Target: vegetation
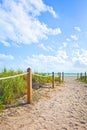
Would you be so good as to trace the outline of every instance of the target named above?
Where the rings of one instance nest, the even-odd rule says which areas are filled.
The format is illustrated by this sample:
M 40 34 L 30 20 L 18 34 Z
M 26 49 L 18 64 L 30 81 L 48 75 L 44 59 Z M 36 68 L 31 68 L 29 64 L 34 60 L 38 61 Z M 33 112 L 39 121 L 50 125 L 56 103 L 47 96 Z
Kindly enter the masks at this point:
M 22 76 L 21 76 L 13 78 L 2 80 L 0 80 L 0 111 L 4 109 L 5 105 L 10 104 L 12 104 L 16 101 L 14 100 L 24 95 L 25 93 L 26 95 L 26 89 L 27 91 L 26 86 L 27 86 L 26 75 Z M 52 82 L 52 76 L 48 75 L 45 73 L 41 73 L 35 72 L 32 76 L 33 83 L 43 84 Z M 16 71 L 12 70 L 7 70 L 5 67 L 2 72 L 0 74 L 0 78 L 5 77 L 11 76 L 23 73 L 24 72 L 20 70 Z M 60 79 L 57 77 L 54 79 L 57 81 Z M 37 76 L 38 75 L 40 76 Z
M 49 74 L 49 75 L 45 73 L 41 73 L 35 72 L 32 77 L 33 78 L 33 82 L 36 82 L 40 84 L 51 83 L 52 81 L 52 75 Z M 55 78 L 55 81 L 59 81 L 59 77 L 57 75 Z M 61 80 L 60 82 L 62 82 Z
M 14 103 L 15 98 L 17 98 L 25 94 L 26 92 L 26 84 L 25 77 L 23 76 L 19 77 L 13 78 L 2 80 L 0 80 L 0 109 L 1 111 L 4 107 L 3 103 L 4 104 L 10 104 Z M 3 71 L 2 72 L 1 74 L 0 72 L 0 78 L 3 77 L 12 76 L 18 74 L 23 73 L 23 72 L 19 70 L 16 72 L 12 70 L 7 71 L 7 70 L 5 67 Z
M 53 82 L 52 81 L 52 76 L 50 76 L 44 73 L 41 73 L 35 72 L 32 77 L 34 83 L 35 82 L 42 84 L 47 83 Z
M 87 76 L 85 77 L 86 76 L 82 76 L 82 78 L 77 79 L 81 82 L 87 83 Z

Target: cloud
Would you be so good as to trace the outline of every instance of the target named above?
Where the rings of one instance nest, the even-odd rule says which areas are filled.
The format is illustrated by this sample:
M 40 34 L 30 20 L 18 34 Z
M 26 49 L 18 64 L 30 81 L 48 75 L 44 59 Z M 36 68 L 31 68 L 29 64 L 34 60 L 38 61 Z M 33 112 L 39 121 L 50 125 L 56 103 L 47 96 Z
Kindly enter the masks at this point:
M 59 50 L 61 50 L 67 47 L 68 43 L 67 42 L 63 42 L 61 46 L 60 45 Z
M 62 50 L 58 50 L 57 55 L 58 61 L 61 63 L 65 63 L 68 57 L 66 51 Z
M 73 54 L 73 58 L 72 59 L 73 63 L 77 62 L 77 60 L 80 64 L 85 65 L 87 65 L 87 50 L 83 49 L 78 49 L 74 50 L 72 54 Z
M 78 40 L 78 37 L 75 35 L 71 35 L 71 39 L 72 39 L 76 41 Z
M 57 28 L 53 30 L 54 29 L 50 28 L 47 30 L 48 34 L 55 35 L 61 34 L 62 32 L 60 28 Z
M 39 43 L 39 47 L 46 51 L 54 51 L 52 47 L 48 46 L 45 46 L 45 45 L 41 43 L 40 45 Z
M 77 26 L 73 28 L 75 29 L 75 30 L 79 32 L 81 32 L 81 31 L 80 27 Z
M 47 6 L 47 9 L 56 19 L 58 16 L 55 12 L 52 7 Z
M 85 71 L 86 68 L 87 70 L 87 50 L 86 50 L 79 48 L 71 51 L 71 55 L 69 55 L 71 56 L 67 55 L 66 51 L 62 50 L 64 49 L 59 49 L 56 54 L 57 55 L 52 56 L 54 55 L 42 55 L 44 54 L 36 55 L 32 55 L 31 57 L 27 56 L 24 62 L 26 66 L 28 66 L 32 68 L 34 70 L 32 71 L 47 72 L 53 72 L 51 71 L 57 72 L 61 71 L 70 72 L 76 72 Z
M 47 47 L 44 46 L 44 44 L 39 44 L 39 47 L 46 51 L 48 51 Z
M 67 56 L 66 52 L 62 50 L 58 50 L 56 55 L 52 56 L 53 55 L 42 55 L 44 54 L 36 55 L 32 55 L 30 58 L 28 55 L 25 61 L 25 63 L 26 65 L 31 67 L 32 68 L 34 69 L 32 70 L 44 71 L 42 72 L 46 71 L 50 71 L 48 72 L 53 71 L 58 71 L 60 69 L 61 70 L 64 65 L 65 64 L 66 64 L 68 56 Z M 60 67 L 60 68 L 57 67 L 61 66 Z
M 46 12 L 46 11 L 50 12 L 53 16 L 53 17 L 57 18 L 57 14 L 56 13 L 51 6 L 48 6 L 44 4 L 42 0 L 34 0 L 36 1 L 32 0 L 29 0 L 28 3 L 29 4 L 31 8 L 30 11 L 35 15 L 40 15 L 41 12 Z M 22 2 L 23 2 L 23 1 L 22 0 Z M 29 10 L 28 9 L 28 11 L 29 11 Z
M 40 16 L 41 12 L 44 12 L 49 11 L 55 18 L 56 16 L 56 14 L 52 7 L 45 5 L 42 0 L 23 0 L 17 0 L 17 2 L 14 0 L 4 0 L 2 4 L 0 4 L 0 42 L 4 41 L 3 42 L 3 44 L 8 46 L 9 45 L 9 47 L 11 43 L 13 45 L 14 45 L 13 43 L 20 45 L 23 44 L 37 43 L 42 39 L 47 39 L 48 37 L 48 35 L 57 35 L 61 33 L 61 29 L 60 28 L 56 28 L 54 29 L 50 28 L 45 24 L 40 22 L 38 18 L 39 14 Z M 5 43 L 10 43 L 8 44 Z
M 7 42 L 2 40 L 1 43 L 5 46 L 10 47 L 10 43 Z
M 67 38 L 66 41 L 70 42 L 72 40 L 69 38 Z
M 54 49 L 52 47 L 48 46 L 47 47 L 49 51 L 54 51 Z
M 66 47 L 67 46 L 67 42 L 63 42 L 63 47 Z
M 0 54 L 0 59 L 3 60 L 13 60 L 14 58 L 12 55 Z

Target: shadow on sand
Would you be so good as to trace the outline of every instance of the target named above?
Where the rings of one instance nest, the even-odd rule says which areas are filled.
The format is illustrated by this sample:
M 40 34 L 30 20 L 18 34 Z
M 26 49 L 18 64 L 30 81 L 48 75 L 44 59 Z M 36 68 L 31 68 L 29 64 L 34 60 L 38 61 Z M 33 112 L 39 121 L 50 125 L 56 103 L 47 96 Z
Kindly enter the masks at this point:
M 14 108 L 27 105 L 28 104 L 30 103 L 25 102 L 24 103 L 20 103 L 16 104 L 8 105 L 5 106 L 5 109 Z
M 87 88 L 87 85 L 83 86 L 86 88 Z

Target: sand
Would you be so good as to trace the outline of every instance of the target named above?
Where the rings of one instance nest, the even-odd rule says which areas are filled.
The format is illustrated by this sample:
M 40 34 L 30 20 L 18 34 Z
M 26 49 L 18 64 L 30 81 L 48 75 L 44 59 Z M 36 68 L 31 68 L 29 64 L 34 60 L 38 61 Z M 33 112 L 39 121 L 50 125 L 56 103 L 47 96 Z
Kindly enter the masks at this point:
M 66 77 L 65 79 L 66 83 L 62 85 L 58 86 L 58 84 L 53 91 L 51 88 L 46 88 L 41 91 L 42 92 L 43 90 L 45 94 L 46 91 L 46 98 L 42 98 L 37 102 L 35 102 L 31 104 L 26 104 L 26 105 L 15 108 L 6 109 L 4 113 L 2 114 L 0 114 L 0 130 L 87 130 L 87 85 L 83 83 L 77 82 L 75 79 L 75 77 Z M 49 96 L 47 98 L 47 91 Z

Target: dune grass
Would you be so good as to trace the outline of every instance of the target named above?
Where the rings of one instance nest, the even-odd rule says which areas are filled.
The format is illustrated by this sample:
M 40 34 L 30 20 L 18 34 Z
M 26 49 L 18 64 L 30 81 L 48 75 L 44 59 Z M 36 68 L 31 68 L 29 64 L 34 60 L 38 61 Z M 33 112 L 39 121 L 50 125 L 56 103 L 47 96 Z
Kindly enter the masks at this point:
M 24 76 L 22 76 L 20 77 L 13 78 L 2 80 L 0 80 L 0 109 L 1 111 L 4 107 L 3 103 L 4 104 L 12 104 L 14 102 L 15 98 L 17 98 L 25 94 L 26 92 L 26 80 Z M 5 67 L 2 72 L 0 74 L 0 78 L 3 77 L 11 76 L 23 73 L 22 71 L 18 70 L 19 71 L 7 70 Z
M 23 75 L 25 76 L 21 76 L 13 78 L 2 80 L 0 80 L 0 111 L 4 109 L 6 104 L 13 104 L 16 98 L 20 98 L 22 96 L 26 94 L 27 90 L 27 75 Z M 48 75 L 45 73 L 41 73 L 35 72 L 32 76 L 32 81 L 39 84 L 43 84 L 52 82 L 52 76 Z M 16 71 L 12 70 L 7 70 L 5 67 L 0 74 L 0 78 L 4 77 L 11 76 L 19 74 L 21 74 L 24 72 L 20 70 Z M 55 81 L 59 81 L 59 77 L 55 77 Z M 36 74 L 40 76 L 33 75 Z
M 87 84 L 87 76 L 85 77 L 84 75 L 83 77 L 78 79 L 78 81 L 83 82 Z

